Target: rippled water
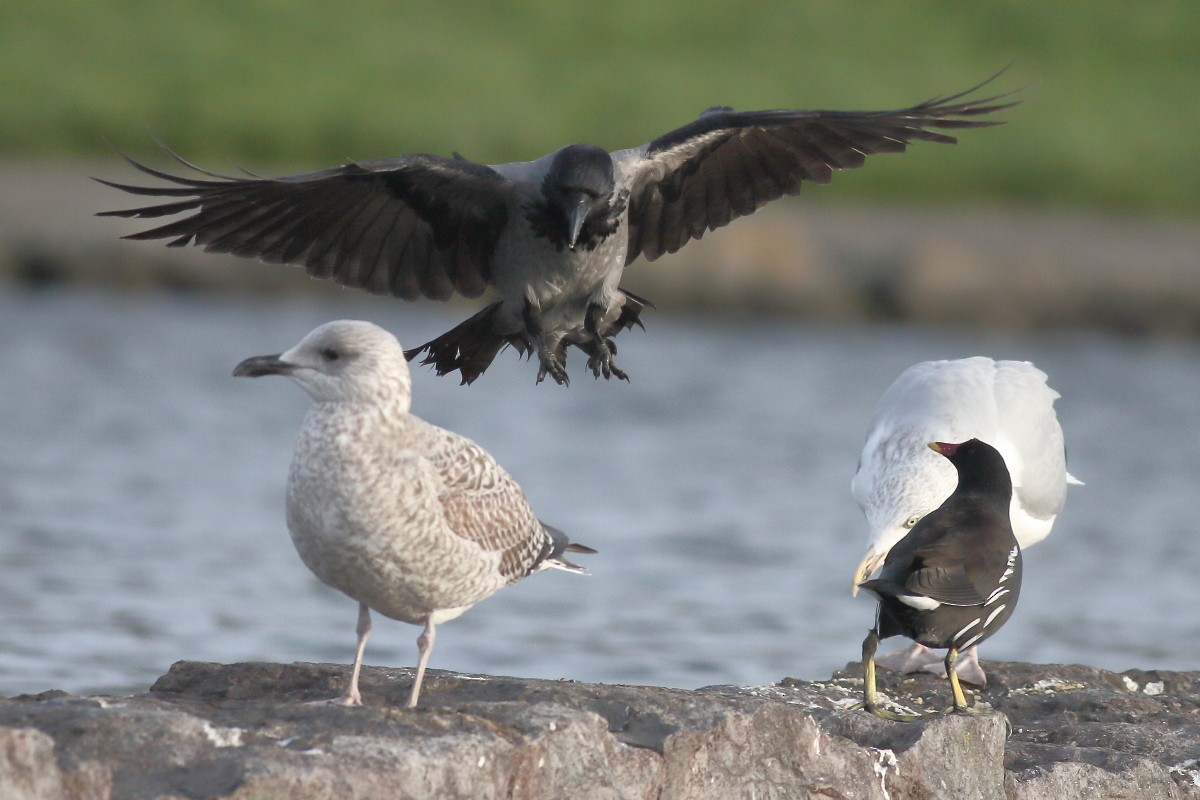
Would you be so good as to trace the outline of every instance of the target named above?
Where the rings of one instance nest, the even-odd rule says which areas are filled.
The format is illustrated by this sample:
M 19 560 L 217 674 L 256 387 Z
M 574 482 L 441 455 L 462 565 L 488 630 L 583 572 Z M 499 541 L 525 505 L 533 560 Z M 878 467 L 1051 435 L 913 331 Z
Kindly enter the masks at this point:
M 592 577 L 545 573 L 505 590 L 441 629 L 431 666 L 466 671 L 689 687 L 715 683 L 765 683 L 788 675 L 820 679 L 855 658 L 874 611 L 870 600 L 849 597 L 849 579 L 865 545 L 865 526 L 847 488 L 876 398 L 901 370 L 920 359 L 978 354 L 1033 360 L 1052 375 L 1075 474 L 1088 483 L 1073 489 L 1053 536 L 1027 553 L 1022 604 L 1005 629 L 984 647 L 984 658 L 1080 662 L 1108 668 L 1200 669 L 1200 540 L 1196 528 L 1200 458 L 1200 351 L 1194 342 L 1125 340 L 1087 333 L 1034 337 L 906 328 L 813 326 L 792 321 L 712 320 L 649 314 L 649 331 L 623 334 L 620 361 L 633 384 L 593 382 L 574 355 L 572 387 L 533 386 L 534 367 L 508 353 L 472 388 L 418 369 L 414 388 L 416 413 L 479 440 L 522 482 L 540 516 L 602 552 L 587 561 Z M 141 692 L 176 659 L 348 662 L 352 655 L 356 604 L 313 579 L 294 554 L 283 523 L 282 494 L 291 443 L 308 399 L 288 380 L 233 380 L 229 371 L 242 357 L 283 350 L 320 322 L 339 317 L 371 318 L 415 345 L 466 315 L 465 309 L 413 306 L 346 293 L 322 300 L 52 293 L 0 295 L 0 695 L 45 690 Z M 377 618 L 366 662 L 394 666 L 414 663 L 416 627 Z

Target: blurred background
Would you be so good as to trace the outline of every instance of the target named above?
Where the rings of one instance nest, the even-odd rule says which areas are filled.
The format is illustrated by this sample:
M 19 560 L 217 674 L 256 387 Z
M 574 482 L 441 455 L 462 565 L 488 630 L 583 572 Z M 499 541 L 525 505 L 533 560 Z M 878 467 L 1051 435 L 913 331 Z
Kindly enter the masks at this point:
M 867 533 L 848 487 L 876 398 L 916 360 L 984 355 L 1034 361 L 1051 376 L 1074 474 L 1081 478 L 1050 538 L 1027 553 L 1023 605 L 982 657 L 1084 663 L 1107 668 L 1200 669 L 1195 509 L 1200 498 L 1200 136 L 1200 6 L 1190 2 L 922 3 L 761 2 L 649 3 L 170 2 L 15 2 L 0 5 L 0 560 L 0 695 L 47 690 L 141 692 L 176 659 L 350 661 L 355 604 L 318 584 L 294 556 L 282 518 L 282 494 L 291 442 L 308 400 L 286 381 L 233 381 L 228 374 L 242 357 L 286 349 L 312 327 L 336 316 L 373 319 L 413 346 L 464 318 L 476 303 L 412 304 L 350 292 L 284 267 L 118 239 L 140 226 L 92 216 L 131 200 L 89 179 L 136 180 L 114 149 L 166 167 L 154 137 L 208 169 L 279 174 L 410 152 L 453 153 L 492 163 L 533 158 L 571 141 L 628 148 L 693 119 L 705 107 L 893 108 L 960 91 L 1011 65 L 986 91 L 1022 90 L 1003 127 L 963 132 L 957 146 L 919 144 L 769 207 L 656 262 L 630 265 L 625 283 L 659 306 L 618 342 L 631 385 L 590 381 L 576 353 L 571 387 L 533 386 L 535 367 L 506 352 L 473 387 L 415 370 L 415 411 L 480 441 L 520 480 L 541 516 L 599 550 L 587 579 L 545 574 L 499 594 L 444 629 L 433 668 L 681 686 L 824 677 L 856 657 L 874 608 L 848 591 Z M 411 665 L 417 629 L 381 622 L 367 650 L 368 664 Z

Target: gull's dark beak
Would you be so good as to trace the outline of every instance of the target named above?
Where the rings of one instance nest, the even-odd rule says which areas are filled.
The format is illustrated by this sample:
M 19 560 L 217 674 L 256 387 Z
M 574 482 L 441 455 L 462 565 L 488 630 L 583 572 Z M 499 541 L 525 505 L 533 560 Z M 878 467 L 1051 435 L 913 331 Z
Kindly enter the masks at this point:
M 568 245 L 570 249 L 574 250 L 580 233 L 585 222 L 588 216 L 588 210 L 586 206 L 589 202 L 589 198 L 585 197 L 580 198 L 576 204 L 572 209 L 569 218 L 569 232 Z
M 295 365 L 283 360 L 280 355 L 253 356 L 241 362 L 233 370 L 233 377 L 259 377 L 269 375 L 288 375 L 296 369 Z

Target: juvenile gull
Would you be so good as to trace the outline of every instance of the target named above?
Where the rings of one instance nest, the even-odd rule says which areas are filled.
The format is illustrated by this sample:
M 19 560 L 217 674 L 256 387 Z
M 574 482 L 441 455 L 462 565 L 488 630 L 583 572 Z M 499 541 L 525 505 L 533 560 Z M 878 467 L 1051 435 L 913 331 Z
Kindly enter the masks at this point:
M 921 362 L 907 369 L 884 393 L 877 406 L 851 487 L 870 527 L 870 544 L 854 575 L 852 592 L 882 564 L 891 549 L 919 520 L 942 503 L 956 487 L 957 474 L 949 461 L 932 453 L 925 444 L 931 440 L 962 441 L 975 436 L 994 445 L 1006 462 L 1013 485 L 1010 513 L 1012 529 L 1023 549 L 1046 537 L 1065 502 L 1068 483 L 1080 483 L 1067 472 L 1063 434 L 1052 403 L 1060 396 L 1046 384 L 1047 375 L 1029 362 L 993 360 L 984 356 L 963 359 Z M 917 643 L 907 650 L 877 658 L 878 664 L 901 671 L 942 670 L 943 659 Z M 986 686 L 986 677 L 973 647 L 958 660 L 959 675 L 973 683 Z
M 504 586 L 548 567 L 583 572 L 565 557 L 564 552 L 594 553 L 536 519 L 517 483 L 477 443 L 409 414 L 412 383 L 400 343 L 389 333 L 366 321 L 336 321 L 320 326 L 284 354 L 248 358 L 235 368 L 234 376 L 285 375 L 301 386 L 315 401 L 301 426 L 289 474 L 286 503 L 288 528 L 301 559 L 318 578 L 359 602 L 357 650 L 349 684 L 340 703 L 361 706 L 358 679 L 371 622 L 369 609 L 425 628 L 418 639 L 419 659 L 408 706 L 415 707 L 438 624 L 454 618 Z
M 982 117 L 1012 106 L 1002 95 L 966 100 L 974 89 L 891 111 L 776 110 L 737 112 L 728 107 L 711 107 L 696 120 L 637 147 L 610 152 L 589 144 L 571 144 L 533 161 L 493 165 L 423 154 L 349 163 L 333 168 L 278 178 L 224 176 L 201 169 L 171 154 L 202 177 L 175 175 L 129 160 L 136 169 L 174 185 L 148 187 L 100 181 L 132 194 L 166 199 L 151 205 L 100 214 L 147 219 L 183 214 L 187 216 L 125 238 L 170 240 L 168 246 L 201 245 L 207 250 L 303 266 L 312 276 L 407 300 L 479 296 L 491 286 L 500 299 L 444 334 L 406 353 L 409 360 L 420 354 L 440 375 L 458 370 L 464 384 L 478 378 L 505 344 L 539 359 L 538 382 L 548 375 L 563 385 L 568 345 L 582 349 L 595 376 L 628 378 L 613 362 L 615 334 L 636 324 L 647 301 L 619 287 L 624 267 L 641 256 L 651 261 L 784 195 L 796 195 L 804 183 L 828 184 L 833 170 L 861 167 L 867 155 L 904 151 L 910 141 L 957 142 L 944 131 L 1001 124 Z

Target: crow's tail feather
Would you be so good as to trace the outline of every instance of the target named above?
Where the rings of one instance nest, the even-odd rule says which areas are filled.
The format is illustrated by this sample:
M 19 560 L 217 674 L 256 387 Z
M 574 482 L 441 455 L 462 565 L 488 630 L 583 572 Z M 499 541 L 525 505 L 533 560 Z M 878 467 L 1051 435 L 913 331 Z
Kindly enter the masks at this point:
M 426 353 L 420 364 L 431 365 L 440 377 L 458 369 L 462 385 L 470 384 L 488 368 L 499 351 L 507 344 L 515 345 L 521 350 L 525 350 L 525 343 L 519 334 L 503 334 L 496 330 L 496 317 L 502 304 L 497 301 L 440 336 L 415 348 L 404 351 L 406 359 L 411 361 L 419 355 Z

